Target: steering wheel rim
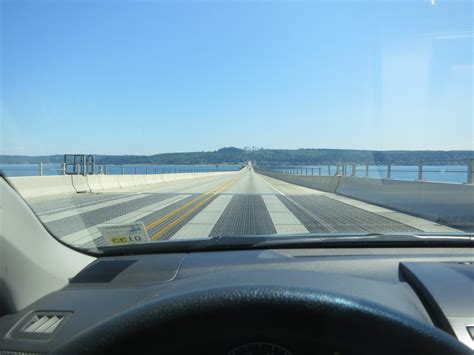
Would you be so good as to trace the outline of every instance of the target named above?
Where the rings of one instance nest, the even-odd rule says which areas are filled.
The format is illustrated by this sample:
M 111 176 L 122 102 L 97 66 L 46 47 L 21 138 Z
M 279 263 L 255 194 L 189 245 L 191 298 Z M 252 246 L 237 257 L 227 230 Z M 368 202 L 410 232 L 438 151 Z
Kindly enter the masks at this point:
M 299 336 L 315 336 L 315 326 L 320 333 L 316 334 L 324 344 L 332 345 L 336 343 L 345 347 L 351 346 L 354 351 L 391 354 L 410 353 L 425 354 L 473 354 L 470 349 L 445 332 L 375 303 L 349 297 L 311 289 L 268 286 L 229 286 L 203 289 L 157 298 L 147 303 L 134 307 L 111 318 L 107 319 L 80 333 L 57 351 L 61 353 L 101 353 L 122 349 L 125 344 L 124 339 L 135 339 L 143 341 L 143 335 L 152 332 L 155 341 L 166 347 L 167 342 L 176 341 L 173 335 L 178 329 L 182 342 L 186 334 L 192 334 L 196 338 L 211 333 L 217 338 L 219 334 L 225 332 L 223 325 L 231 319 L 236 322 L 244 321 L 252 327 L 258 323 L 274 325 L 292 324 L 292 332 L 299 332 Z M 264 322 L 262 316 L 266 317 Z

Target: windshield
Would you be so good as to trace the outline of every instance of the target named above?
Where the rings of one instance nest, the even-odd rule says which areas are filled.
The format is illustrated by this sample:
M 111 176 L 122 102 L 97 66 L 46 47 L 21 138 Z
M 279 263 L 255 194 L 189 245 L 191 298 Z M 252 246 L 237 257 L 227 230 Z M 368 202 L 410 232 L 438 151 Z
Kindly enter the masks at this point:
M 387 234 L 454 234 L 474 232 L 473 19 L 473 1 L 414 0 L 410 1 L 93 1 L 7 1 L 1 1 L 1 104 L 2 126 L 0 168 L 53 236 L 72 246 L 99 253 L 105 248 L 219 237 L 346 235 L 352 233 Z

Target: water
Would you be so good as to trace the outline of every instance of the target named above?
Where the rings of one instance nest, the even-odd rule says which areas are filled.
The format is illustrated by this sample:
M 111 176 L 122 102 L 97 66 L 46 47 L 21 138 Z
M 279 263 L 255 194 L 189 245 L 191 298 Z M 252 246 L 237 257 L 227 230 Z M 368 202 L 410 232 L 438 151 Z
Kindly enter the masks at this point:
M 467 183 L 467 165 L 427 165 L 423 167 L 423 180 L 436 182 L 457 183 Z M 321 174 L 322 176 L 335 175 L 337 167 L 334 165 L 318 165 L 316 166 L 292 166 L 275 168 L 271 168 L 272 171 L 285 172 L 300 175 L 317 175 Z M 418 180 L 418 165 L 414 166 L 405 165 L 401 166 L 393 165 L 391 171 L 391 179 L 406 180 Z M 387 178 L 387 165 L 370 165 L 367 176 L 373 178 Z M 356 176 L 362 177 L 366 177 L 366 167 L 365 166 L 357 166 L 356 171 Z M 352 166 L 347 166 L 346 175 L 352 175 Z
M 124 174 L 165 174 L 169 173 L 198 172 L 227 171 L 236 171 L 240 169 L 240 165 L 122 165 L 104 165 L 104 169 L 107 175 L 118 175 L 122 174 L 122 168 Z M 5 175 L 10 177 L 19 176 L 39 176 L 39 164 L 0 164 L 0 169 Z M 61 164 L 43 164 L 43 175 L 62 175 Z M 95 166 L 95 173 L 99 173 L 100 166 Z
M 241 166 L 235 165 L 123 165 L 124 174 L 144 174 L 184 172 L 233 171 L 239 170 Z M 427 165 L 423 167 L 423 180 L 430 181 L 452 183 L 467 183 L 467 165 L 445 165 L 429 166 Z M 333 165 L 329 169 L 327 165 L 307 166 L 291 166 L 268 169 L 273 171 L 288 172 L 291 168 L 294 174 L 303 175 L 319 175 L 320 171 L 322 176 L 335 175 L 337 166 Z M 39 176 L 39 164 L 0 164 L 0 170 L 7 176 Z M 416 180 L 418 177 L 418 166 L 400 166 L 392 165 L 391 179 L 408 180 Z M 387 177 L 387 165 L 370 165 L 369 168 L 368 176 L 374 178 L 383 178 Z M 59 175 L 62 173 L 61 168 L 61 164 L 43 164 L 43 175 Z M 122 165 L 105 165 L 107 175 L 118 175 L 122 174 Z M 366 167 L 361 165 L 356 168 L 356 176 L 366 176 Z M 351 175 L 352 171 L 352 167 L 348 165 L 346 175 Z M 96 165 L 95 173 L 99 173 L 99 167 Z

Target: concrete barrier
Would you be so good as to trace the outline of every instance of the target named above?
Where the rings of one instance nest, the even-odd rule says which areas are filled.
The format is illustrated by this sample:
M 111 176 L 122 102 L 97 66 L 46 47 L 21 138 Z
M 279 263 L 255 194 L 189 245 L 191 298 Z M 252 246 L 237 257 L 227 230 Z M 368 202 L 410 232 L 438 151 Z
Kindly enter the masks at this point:
M 430 182 L 422 181 L 410 181 L 356 177 L 343 177 L 337 190 L 338 194 L 397 210 L 444 224 L 455 225 L 469 225 L 474 226 L 474 185 Z
M 78 175 L 71 175 L 72 180 L 72 184 L 77 193 L 80 193 L 91 192 L 91 190 L 87 182 L 87 178 L 86 176 Z
M 103 188 L 101 184 L 100 177 L 104 175 L 88 175 L 87 178 L 87 183 L 92 193 L 93 192 L 102 192 L 103 190 Z
M 257 171 L 258 173 L 298 185 L 341 195 L 402 212 L 444 224 L 458 226 L 472 230 L 474 229 L 474 185 L 430 182 L 424 181 L 410 181 L 361 177 L 313 176 L 301 176 L 272 172 Z
M 421 194 L 421 184 L 414 181 L 408 181 L 359 177 L 341 177 L 337 193 L 348 197 L 352 197 L 357 199 L 394 209 L 406 211 L 418 211 L 420 206 Z
M 173 181 L 177 180 L 176 179 L 176 175 L 175 177 L 176 174 L 163 174 L 163 177 L 162 178 L 164 182 Z
M 420 204 L 420 208 L 427 217 L 437 221 L 449 223 L 455 225 L 466 225 L 467 221 L 473 229 L 474 227 L 474 185 L 463 184 L 433 183 L 421 183 Z
M 64 176 L 46 176 L 24 177 L 10 177 L 9 180 L 22 197 L 27 198 L 32 198 L 55 195 L 66 194 L 75 194 L 77 190 L 73 187 L 71 176 L 66 175 Z
M 158 183 L 161 182 L 161 178 L 159 181 L 158 177 L 161 175 L 157 174 L 152 174 L 150 175 L 146 175 L 144 176 L 145 184 L 148 185 L 153 185 Z
M 100 192 L 118 190 L 153 185 L 157 185 L 164 182 L 224 175 L 234 174 L 238 172 L 208 172 L 206 173 L 155 174 L 141 175 L 94 175 L 84 176 L 76 175 L 54 176 L 16 177 L 9 178 L 13 185 L 24 198 L 32 198 L 64 194 L 74 194 L 80 192 Z
M 119 175 L 99 175 L 100 186 L 102 187 L 103 191 L 111 190 L 120 189 L 122 188 L 119 181 Z M 92 192 L 97 192 L 99 191 L 94 191 L 92 188 Z
M 145 178 L 146 175 L 138 174 L 140 175 L 132 175 L 132 177 L 133 183 L 135 187 L 142 186 L 146 186 L 147 184 Z
M 335 193 L 338 186 L 340 177 L 338 176 L 309 176 L 291 175 L 282 173 L 262 171 L 256 171 L 259 173 L 267 176 L 285 181 L 293 184 L 323 191 L 328 192 Z
M 128 188 L 135 187 L 135 183 L 133 177 L 135 175 L 119 175 L 118 178 L 119 183 L 122 189 L 123 188 Z

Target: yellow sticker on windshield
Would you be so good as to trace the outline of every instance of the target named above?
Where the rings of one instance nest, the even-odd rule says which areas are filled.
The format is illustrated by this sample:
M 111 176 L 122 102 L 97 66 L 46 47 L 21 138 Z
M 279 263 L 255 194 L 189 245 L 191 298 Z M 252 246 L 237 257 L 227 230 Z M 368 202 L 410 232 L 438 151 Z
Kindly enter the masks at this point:
M 148 234 L 144 225 L 142 222 L 135 222 L 131 223 L 116 225 L 104 225 L 98 226 L 99 229 L 108 246 L 113 246 L 126 244 L 130 244 L 145 243 L 150 241 Z
M 128 238 L 126 237 L 113 237 L 109 238 L 111 243 L 114 244 L 123 244 L 128 243 Z

